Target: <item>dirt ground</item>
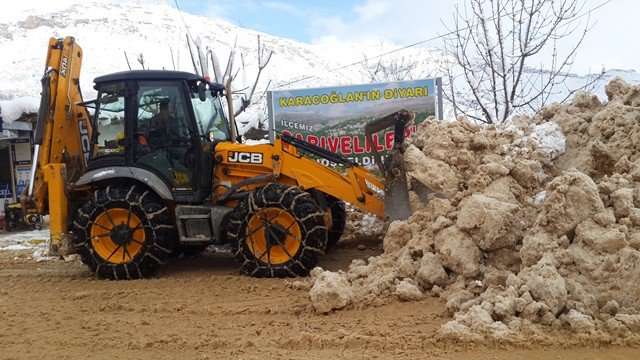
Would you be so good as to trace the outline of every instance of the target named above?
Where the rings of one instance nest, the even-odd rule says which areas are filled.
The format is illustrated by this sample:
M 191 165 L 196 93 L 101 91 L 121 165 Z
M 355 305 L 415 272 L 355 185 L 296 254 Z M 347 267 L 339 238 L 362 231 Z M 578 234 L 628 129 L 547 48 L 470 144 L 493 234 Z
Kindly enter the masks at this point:
M 640 359 L 640 350 L 634 347 L 591 344 L 588 338 L 577 339 L 561 334 L 509 344 L 458 343 L 437 337 L 437 328 L 450 319 L 441 300 L 430 297 L 417 302 L 388 304 L 376 307 L 341 311 L 327 315 L 315 315 L 304 291 L 290 286 L 291 280 L 251 278 L 239 275 L 233 259 L 227 254 L 206 253 L 196 258 L 178 258 L 166 265 L 151 279 L 135 281 L 105 281 L 96 279 L 78 260 L 67 262 L 59 260 L 37 262 L 29 258 L 32 251 L 0 251 L 0 358 L 110 358 L 115 356 L 123 358 L 374 358 L 503 359 Z M 365 251 L 356 250 L 357 243 L 343 245 L 322 259 L 320 265 L 331 270 L 345 269 L 353 258 L 365 258 L 382 252 L 380 246 L 369 242 Z

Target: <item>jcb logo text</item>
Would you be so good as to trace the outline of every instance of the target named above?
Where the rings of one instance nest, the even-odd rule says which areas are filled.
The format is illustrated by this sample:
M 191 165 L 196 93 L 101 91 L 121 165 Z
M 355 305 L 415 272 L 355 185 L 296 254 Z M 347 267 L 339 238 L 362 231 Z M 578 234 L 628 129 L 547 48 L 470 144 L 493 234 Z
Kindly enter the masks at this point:
M 263 153 L 239 152 L 228 152 L 228 162 L 233 163 L 241 163 L 262 164 L 263 162 Z

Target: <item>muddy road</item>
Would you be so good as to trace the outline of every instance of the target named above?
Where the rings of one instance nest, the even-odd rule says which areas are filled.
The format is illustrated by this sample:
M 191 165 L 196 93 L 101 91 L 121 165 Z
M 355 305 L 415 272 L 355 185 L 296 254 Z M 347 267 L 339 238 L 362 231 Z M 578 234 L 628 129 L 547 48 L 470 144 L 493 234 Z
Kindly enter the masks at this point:
M 0 251 L 0 358 L 155 358 L 406 358 L 473 359 L 481 358 L 510 359 L 575 358 L 586 359 L 628 359 L 640 357 L 640 351 L 630 346 L 607 347 L 557 335 L 514 344 L 459 344 L 452 340 L 437 339 L 436 331 L 449 317 L 441 300 L 431 297 L 412 303 L 392 303 L 364 309 L 351 309 L 323 316 L 313 314 L 306 291 L 291 286 L 292 280 L 250 278 L 239 275 L 233 259 L 227 254 L 206 253 L 196 258 L 178 258 L 166 265 L 151 279 L 135 281 L 105 281 L 97 279 L 77 260 L 67 262 L 60 260 L 37 262 L 30 258 L 32 251 Z M 331 270 L 345 269 L 352 259 L 377 255 L 381 250 L 378 245 L 368 243 L 365 251 L 356 250 L 357 244 L 343 245 L 324 258 L 320 265 Z

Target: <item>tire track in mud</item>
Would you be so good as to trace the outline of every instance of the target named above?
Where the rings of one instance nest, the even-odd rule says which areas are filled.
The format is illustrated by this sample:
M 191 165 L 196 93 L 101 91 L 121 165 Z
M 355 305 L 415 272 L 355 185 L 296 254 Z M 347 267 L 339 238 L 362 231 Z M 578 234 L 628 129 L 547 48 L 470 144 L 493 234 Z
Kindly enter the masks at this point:
M 49 261 L 40 263 L 27 259 L 29 252 L 10 252 L 1 252 L 0 257 L 0 358 L 82 357 L 177 358 L 218 358 L 222 357 L 259 358 L 285 357 L 290 358 L 368 358 L 429 357 L 465 359 L 477 358 L 479 350 L 495 353 L 497 359 L 506 359 L 523 353 L 534 359 L 549 353 L 521 349 L 494 352 L 497 347 L 490 344 L 457 344 L 434 337 L 438 327 L 449 319 L 444 304 L 432 297 L 418 302 L 388 304 L 327 315 L 316 315 L 308 303 L 306 292 L 281 279 L 255 279 L 239 275 L 232 258 L 211 254 L 193 259 L 177 259 L 161 270 L 155 278 L 132 281 L 98 280 L 78 262 Z M 347 247 L 337 249 L 322 265 L 335 270 L 346 267 L 352 258 L 369 256 L 380 249 L 370 249 L 364 252 Z M 633 353 L 634 349 L 622 348 L 605 352 L 609 356 L 621 358 Z M 597 351 L 581 352 L 597 359 Z M 583 349 L 560 350 L 570 354 Z

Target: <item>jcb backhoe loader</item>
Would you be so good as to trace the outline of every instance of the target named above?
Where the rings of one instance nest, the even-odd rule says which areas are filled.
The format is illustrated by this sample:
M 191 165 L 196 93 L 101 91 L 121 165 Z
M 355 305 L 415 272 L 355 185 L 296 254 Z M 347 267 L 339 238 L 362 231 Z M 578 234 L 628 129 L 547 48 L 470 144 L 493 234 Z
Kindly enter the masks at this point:
M 379 189 L 387 190 L 395 209 L 402 208 L 395 218 L 408 217 L 407 186 L 400 155 L 390 156 L 396 163 L 392 167 L 378 159 L 388 182 L 344 157 L 290 136 L 277 136 L 272 144 L 250 146 L 239 143 L 234 135 L 234 123 L 226 119 L 221 100 L 224 87 L 197 75 L 175 71 L 125 71 L 95 78 L 96 100 L 84 102 L 79 87 L 82 50 L 72 37 L 50 40 L 42 86 L 42 97 L 35 133 L 34 163 L 30 185 L 20 199 L 24 215 L 49 213 L 50 217 L 50 253 L 55 254 L 78 252 L 85 264 L 100 277 L 112 279 L 134 279 L 148 276 L 178 248 L 188 251 L 198 250 L 211 244 L 229 244 L 244 273 L 260 277 L 304 276 L 313 268 L 318 257 L 338 242 L 345 225 L 345 201 L 378 216 L 385 216 L 385 203 Z M 367 125 L 368 136 L 388 126 L 396 126 L 395 152 L 400 150 L 407 124 L 414 120 L 410 113 L 401 111 Z M 324 166 L 310 158 L 309 154 L 340 164 L 346 170 L 342 172 Z

